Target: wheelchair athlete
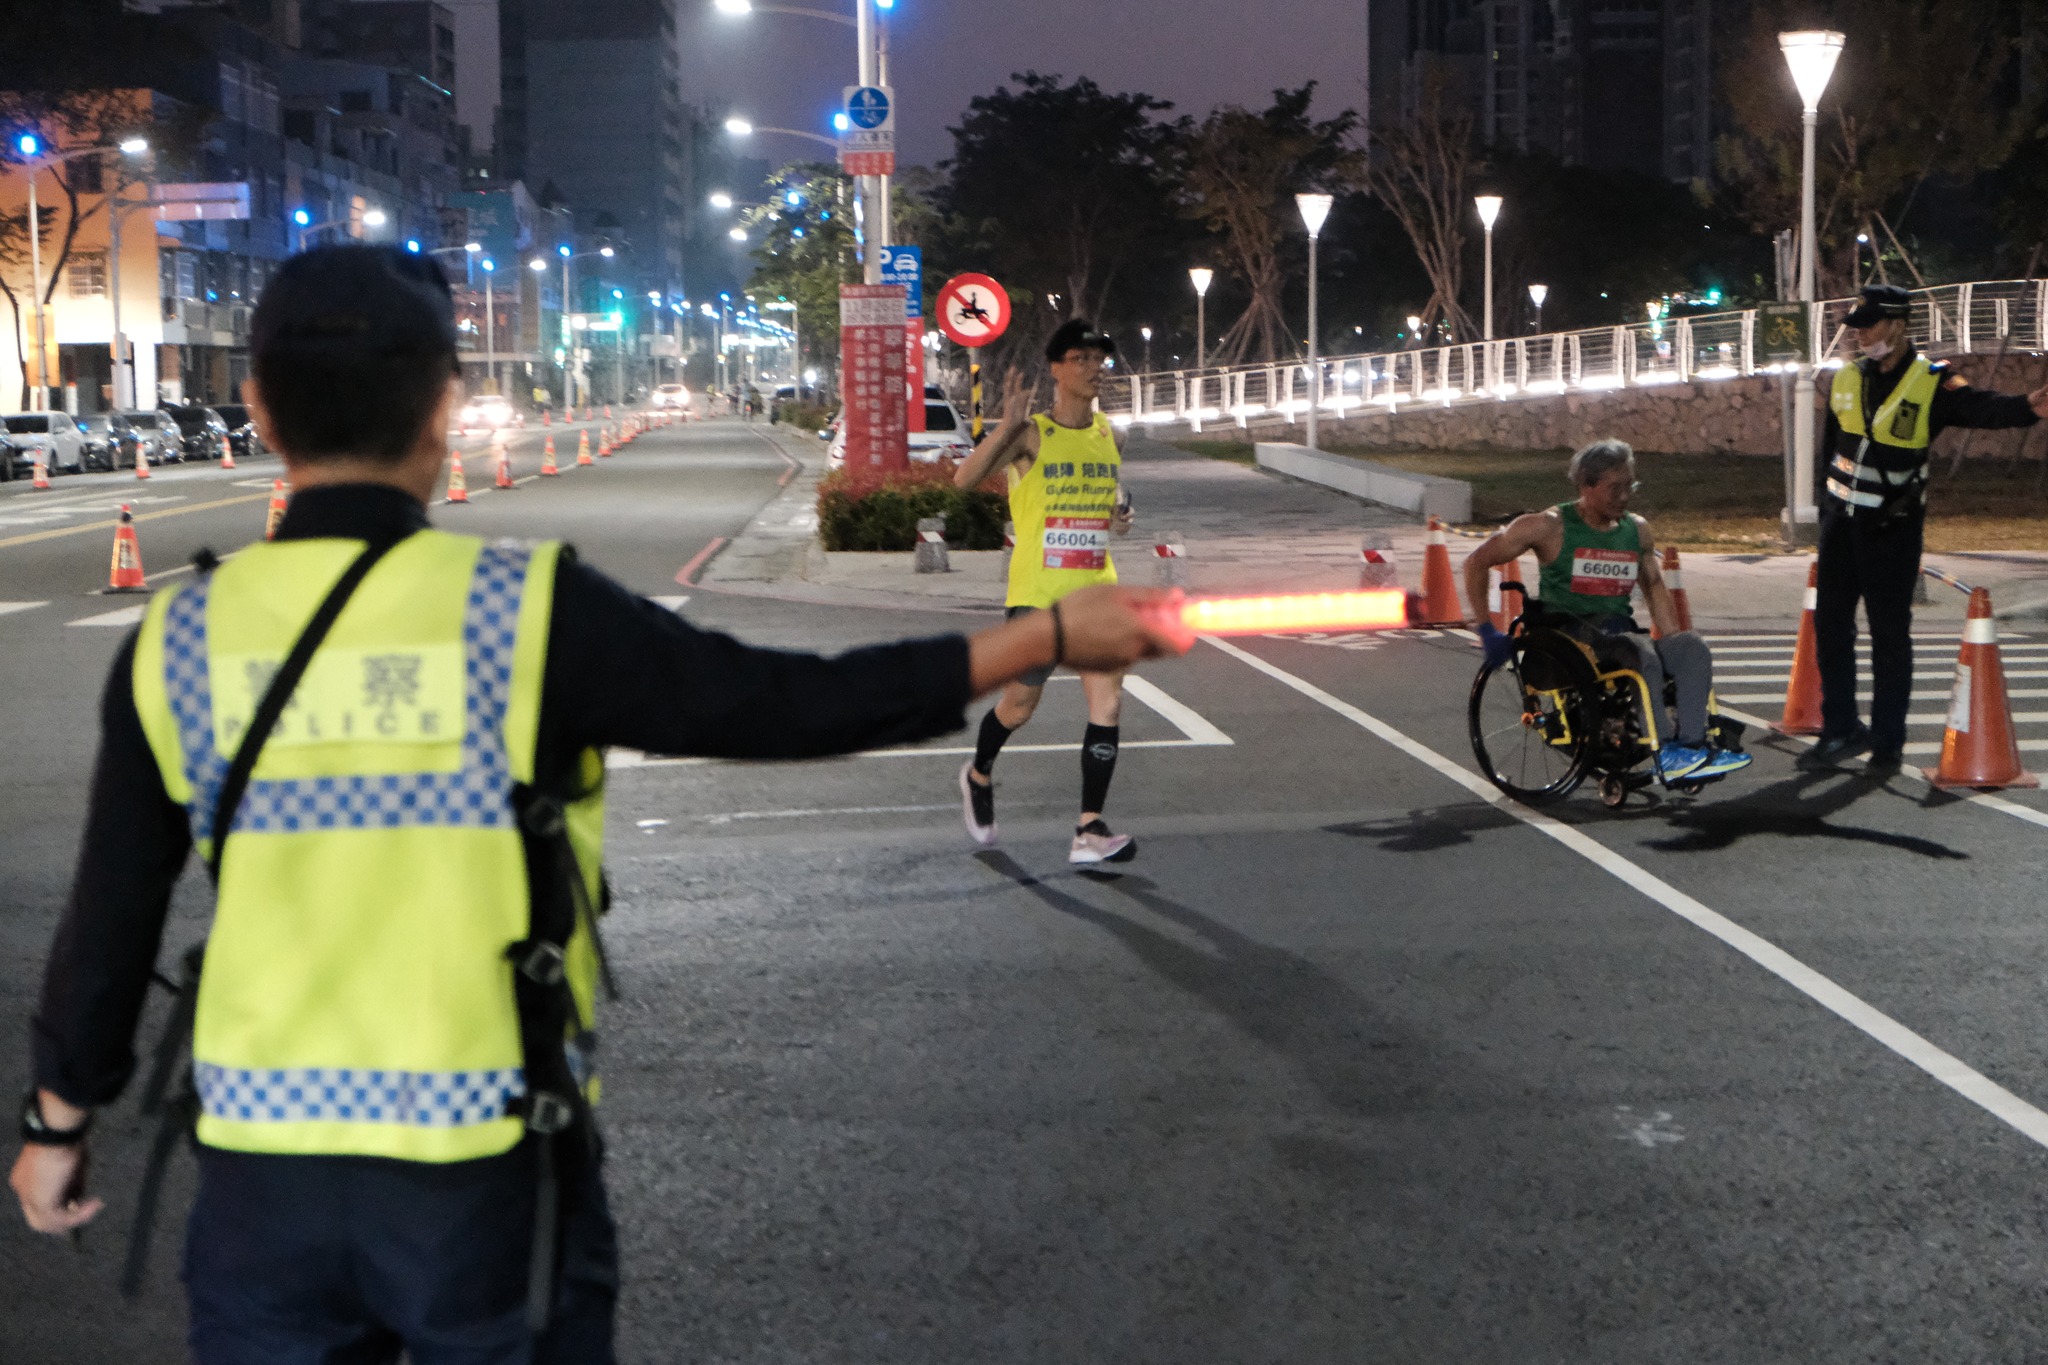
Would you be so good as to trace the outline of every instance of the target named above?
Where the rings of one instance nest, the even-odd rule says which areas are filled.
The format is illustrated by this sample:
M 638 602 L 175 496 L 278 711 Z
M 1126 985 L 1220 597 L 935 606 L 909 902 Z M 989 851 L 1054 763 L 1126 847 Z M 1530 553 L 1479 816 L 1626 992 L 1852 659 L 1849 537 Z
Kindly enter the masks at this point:
M 1546 625 L 1589 645 L 1604 666 L 1633 669 L 1642 676 L 1658 708 L 1656 731 L 1673 737 L 1660 744 L 1655 760 L 1659 776 L 1667 782 L 1716 778 L 1750 765 L 1752 756 L 1709 744 L 1708 714 L 1713 662 L 1708 645 L 1695 631 L 1679 631 L 1674 603 L 1665 584 L 1648 522 L 1626 510 L 1637 485 L 1633 450 L 1621 440 L 1596 441 L 1573 454 L 1567 472 L 1579 495 L 1575 500 L 1517 518 L 1480 544 L 1463 562 L 1465 592 L 1489 664 L 1504 665 L 1514 654 L 1510 639 L 1492 624 L 1487 612 L 1489 570 L 1510 565 L 1524 552 L 1534 550 L 1540 567 L 1539 594 Z M 1630 594 L 1640 585 L 1662 639 L 1653 641 L 1633 619 Z M 1667 673 L 1676 686 L 1676 735 L 1661 712 Z

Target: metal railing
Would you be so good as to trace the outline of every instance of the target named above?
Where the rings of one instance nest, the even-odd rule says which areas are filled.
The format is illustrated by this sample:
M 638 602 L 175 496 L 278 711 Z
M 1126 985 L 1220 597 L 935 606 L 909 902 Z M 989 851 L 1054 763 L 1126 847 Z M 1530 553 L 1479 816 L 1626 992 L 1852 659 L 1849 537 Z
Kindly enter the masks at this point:
M 1427 405 L 1435 407 L 1728 379 L 1793 369 L 1797 358 L 1772 359 L 1773 349 L 1759 334 L 1759 311 L 1749 308 L 1667 320 L 1397 351 L 1333 356 L 1320 359 L 1320 414 L 1336 419 Z M 1299 422 L 1308 412 L 1317 377 L 1303 360 L 1194 370 L 1155 371 L 1116 377 L 1104 383 L 1099 405 L 1120 425 L 1248 428 L 1253 422 Z M 2048 279 L 1967 282 L 1914 291 L 1910 331 L 1924 352 L 1941 356 L 1999 351 L 2048 352 Z M 1857 300 L 1835 299 L 1809 304 L 1810 363 L 1837 367 L 1846 359 L 1844 319 Z

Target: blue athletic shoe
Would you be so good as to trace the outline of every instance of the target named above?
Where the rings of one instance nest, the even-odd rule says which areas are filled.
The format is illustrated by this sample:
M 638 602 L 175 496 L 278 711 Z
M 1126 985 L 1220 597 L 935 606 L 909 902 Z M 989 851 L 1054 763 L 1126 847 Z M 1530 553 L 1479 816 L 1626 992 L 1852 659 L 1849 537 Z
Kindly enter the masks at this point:
M 1712 749 L 1706 762 L 1690 772 L 1689 777 L 1696 779 L 1722 776 L 1745 768 L 1753 762 L 1753 755 L 1732 750 Z
M 1656 763 L 1659 776 L 1667 782 L 1699 775 L 1697 771 L 1710 761 L 1712 754 L 1707 748 L 1682 745 L 1674 741 L 1664 744 L 1658 751 Z

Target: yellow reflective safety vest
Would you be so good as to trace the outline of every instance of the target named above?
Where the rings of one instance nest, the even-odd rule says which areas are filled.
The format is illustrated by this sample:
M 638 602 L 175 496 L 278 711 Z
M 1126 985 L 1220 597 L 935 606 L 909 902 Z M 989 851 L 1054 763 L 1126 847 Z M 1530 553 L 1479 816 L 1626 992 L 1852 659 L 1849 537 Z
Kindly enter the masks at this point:
M 396 545 L 362 582 L 318 650 L 257 762 L 225 848 L 192 1037 L 200 1141 L 214 1147 L 272 1154 L 347 1154 L 443 1163 L 499 1154 L 521 1140 L 525 1070 L 508 947 L 529 935 L 530 899 L 525 851 L 512 803 L 514 785 L 534 782 L 539 711 L 558 545 L 514 546 L 424 529 Z M 186 806 L 200 852 L 211 855 L 215 803 L 235 752 L 269 680 L 328 591 L 364 546 L 359 540 L 309 539 L 254 544 L 217 569 L 150 602 L 136 649 L 132 684 L 140 718 L 170 796 Z M 602 759 L 584 754 L 586 794 L 567 809 L 570 833 L 593 905 L 599 900 Z M 568 943 L 567 974 L 582 1022 L 592 1017 L 596 956 L 581 925 Z M 595 1076 L 578 1075 L 593 1100 Z
M 1871 411 L 1866 411 L 1864 374 L 1861 365 L 1848 365 L 1835 373 L 1828 403 L 1841 434 L 1827 472 L 1826 489 L 1848 515 L 1876 511 L 1906 498 L 1924 502 L 1926 485 L 1926 458 L 1931 439 L 1932 405 L 1947 368 L 1916 353 L 1886 399 Z
M 1006 606 L 1045 608 L 1082 586 L 1118 581 L 1108 549 L 1122 463 L 1108 416 L 1097 413 L 1088 429 L 1066 428 L 1044 413 L 1033 415 L 1039 434 L 1039 451 L 1029 470 L 1019 475 L 1014 464 L 1008 469 L 1008 498 L 1015 539 L 1009 566 Z

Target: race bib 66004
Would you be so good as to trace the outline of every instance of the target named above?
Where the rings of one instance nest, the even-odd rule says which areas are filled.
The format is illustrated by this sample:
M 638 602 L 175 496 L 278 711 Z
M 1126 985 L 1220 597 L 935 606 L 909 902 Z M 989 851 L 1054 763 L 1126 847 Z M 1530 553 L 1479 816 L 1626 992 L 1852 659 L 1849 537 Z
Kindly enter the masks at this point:
M 1043 566 L 1048 569 L 1100 570 L 1106 567 L 1110 526 L 1109 518 L 1049 517 L 1045 520 L 1042 544 Z
M 1628 596 L 1634 588 L 1638 572 L 1639 556 L 1635 552 L 1594 548 L 1578 548 L 1574 553 L 1571 568 L 1571 592 L 1587 596 Z

